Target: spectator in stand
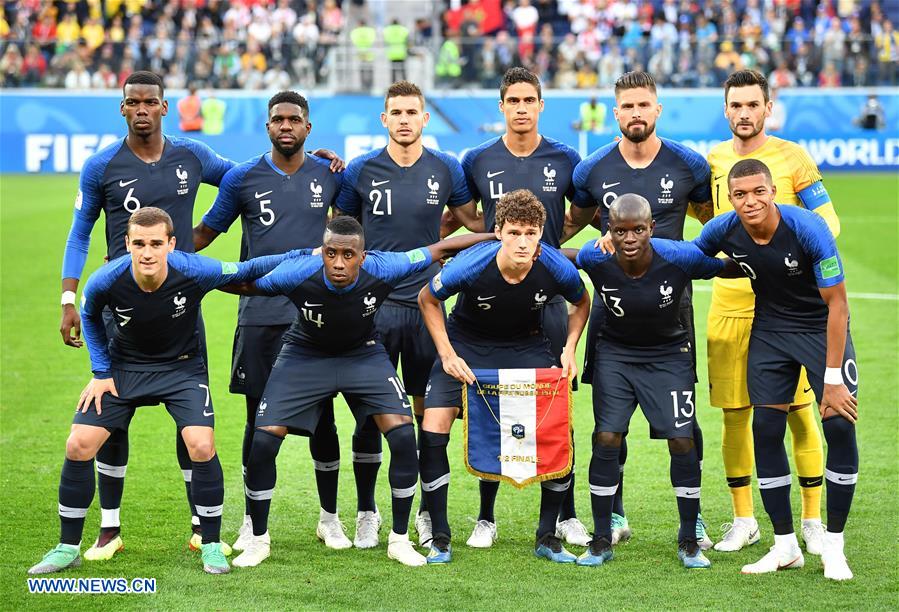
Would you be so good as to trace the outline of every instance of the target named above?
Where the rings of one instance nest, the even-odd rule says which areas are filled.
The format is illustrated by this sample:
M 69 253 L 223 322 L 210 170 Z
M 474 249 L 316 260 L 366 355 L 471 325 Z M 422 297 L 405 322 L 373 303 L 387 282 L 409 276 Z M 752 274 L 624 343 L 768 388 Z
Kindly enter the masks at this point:
M 843 29 L 841 21 L 837 18 L 833 18 L 829 20 L 829 27 L 821 34 L 821 41 L 822 63 L 833 63 L 838 72 L 842 72 L 846 53 L 846 34 Z
M 50 9 L 45 9 L 41 14 L 31 31 L 31 34 L 35 42 L 39 44 L 46 52 L 51 53 L 56 42 L 57 34 L 57 27 L 54 12 Z
M 36 86 L 41 82 L 47 69 L 47 62 L 39 47 L 35 42 L 28 46 L 22 65 L 22 81 L 24 86 Z
M 616 40 L 610 42 L 607 52 L 604 53 L 599 63 L 599 74 L 598 87 L 603 88 L 612 87 L 619 76 L 625 72 L 624 59 L 620 52 L 620 48 Z
M 841 86 L 841 76 L 834 63 L 831 62 L 826 64 L 824 68 L 819 75 L 818 80 L 818 86 L 824 88 L 832 88 Z
M 577 73 L 572 62 L 562 59 L 559 63 L 559 67 L 556 73 L 554 83 L 556 88 L 564 90 L 569 90 L 576 89 L 578 85 L 578 78 Z
M 795 76 L 789 68 L 786 60 L 782 58 L 778 61 L 777 68 L 769 75 L 768 79 L 769 83 L 772 88 L 795 87 L 798 84 Z
M 723 80 L 728 75 L 738 70 L 743 70 L 743 65 L 742 60 L 736 51 L 732 42 L 728 40 L 724 40 L 720 45 L 718 54 L 715 59 L 714 65 Z
M 577 73 L 577 83 L 578 89 L 595 89 L 598 81 L 598 76 L 596 72 L 590 64 L 585 61 L 580 67 Z
M 787 120 L 787 109 L 785 104 L 779 98 L 779 91 L 777 87 L 769 87 L 769 99 L 772 103 L 770 115 L 765 120 L 764 125 L 766 132 L 773 133 L 781 132 Z
M 23 80 L 23 70 L 24 60 L 17 44 L 9 44 L 0 60 L 0 78 L 4 87 L 17 87 L 21 85 Z
M 89 48 L 93 51 L 100 47 L 106 39 L 106 33 L 103 24 L 99 18 L 90 18 L 81 30 L 81 36 L 86 42 Z
M 91 75 L 81 60 L 74 60 L 72 67 L 66 75 L 64 83 L 66 89 L 90 89 L 91 85 Z
M 815 85 L 817 69 L 813 58 L 810 53 L 810 46 L 804 42 L 800 47 L 794 59 L 795 65 L 795 72 L 798 82 L 803 86 L 809 87 Z
M 62 21 L 58 23 L 56 32 L 57 40 L 57 45 L 56 52 L 57 54 L 73 46 L 81 36 L 81 28 L 73 11 L 65 14 Z
M 116 89 L 118 84 L 118 78 L 107 63 L 100 64 L 98 69 L 91 77 L 91 87 L 94 89 Z M 171 87 L 171 82 L 169 84 Z
M 894 31 L 892 21 L 885 19 L 882 22 L 882 32 L 875 37 L 875 46 L 877 54 L 878 66 L 878 74 L 880 85 L 896 85 L 897 63 L 899 63 L 899 32 Z
M 805 22 L 801 17 L 797 16 L 793 21 L 793 25 L 787 33 L 785 39 L 788 48 L 793 55 L 798 55 L 801 47 L 807 44 L 810 38 L 805 26 Z

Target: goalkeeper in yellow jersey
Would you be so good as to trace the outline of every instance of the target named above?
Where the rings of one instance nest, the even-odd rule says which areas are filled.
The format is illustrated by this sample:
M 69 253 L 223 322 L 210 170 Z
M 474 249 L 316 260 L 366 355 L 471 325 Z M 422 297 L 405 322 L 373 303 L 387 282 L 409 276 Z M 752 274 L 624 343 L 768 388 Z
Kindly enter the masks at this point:
M 759 527 L 754 515 L 750 484 L 753 465 L 752 409 L 747 388 L 747 353 L 754 308 L 754 296 L 748 279 L 714 279 L 711 305 L 708 317 L 708 368 L 711 405 L 723 409 L 722 447 L 725 471 L 732 498 L 734 519 L 714 549 L 721 551 L 735 551 L 759 541 Z M 760 160 L 770 168 L 776 188 L 777 203 L 802 206 L 821 215 L 835 237 L 839 232 L 839 222 L 815 162 L 800 145 L 765 133 L 764 123 L 772 108 L 767 79 L 757 71 L 743 70 L 731 74 L 725 83 L 725 114 L 734 137 L 715 146 L 708 155 L 712 179 L 711 185 L 715 217 L 733 209 L 728 199 L 727 175 L 735 163 L 748 157 Z M 788 418 L 794 457 L 801 490 L 802 510 L 802 535 L 808 553 L 820 555 L 824 531 L 821 521 L 820 504 L 824 470 L 822 440 L 811 404 L 814 395 L 803 368 Z

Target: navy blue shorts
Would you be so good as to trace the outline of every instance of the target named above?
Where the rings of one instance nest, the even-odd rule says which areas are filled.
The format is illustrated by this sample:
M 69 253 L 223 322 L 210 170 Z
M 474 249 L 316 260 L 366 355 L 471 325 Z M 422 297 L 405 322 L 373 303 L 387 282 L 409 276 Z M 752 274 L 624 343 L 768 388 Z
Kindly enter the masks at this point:
M 208 380 L 208 374 L 203 360 L 198 357 L 185 362 L 177 369 L 161 371 L 136 371 L 111 369 L 118 397 L 105 393 L 101 399 L 102 413 L 98 415 L 93 403 L 87 413 L 76 412 L 73 423 L 103 427 L 111 431 L 115 429 L 127 430 L 136 408 L 146 406 L 155 406 L 162 403 L 179 427 L 194 426 L 214 427 L 213 407 Z
M 367 417 L 380 414 L 399 414 L 411 417 L 411 407 L 401 382 L 383 346 L 378 342 L 337 355 L 330 355 L 288 343 L 283 346 L 270 375 L 256 414 L 256 427 L 285 426 L 292 434 L 311 435 L 318 425 L 326 399 L 342 392 L 358 422 L 363 422 Z
M 409 395 L 418 396 L 424 395 L 431 367 L 437 355 L 435 346 L 425 325 L 419 309 L 391 302 L 385 302 L 375 314 L 375 327 L 394 367 L 401 366 L 404 385 Z
M 750 336 L 747 369 L 747 379 L 750 401 L 756 406 L 791 404 L 795 396 L 801 366 L 805 366 L 809 382 L 819 404 L 822 398 L 826 363 L 827 336 L 825 332 L 778 332 L 753 329 Z M 846 343 L 842 364 L 842 378 L 850 392 L 857 397 L 858 381 L 858 368 L 851 336 L 847 331 Z
M 282 347 L 284 333 L 289 329 L 290 324 L 271 326 L 238 326 L 235 331 L 232 350 L 232 365 L 229 389 L 231 393 L 257 398 L 261 397 L 276 359 Z
M 680 438 L 692 438 L 696 415 L 695 400 L 694 370 L 690 361 L 685 359 L 650 363 L 638 363 L 605 359 L 601 357 L 595 361 L 595 369 L 593 377 L 593 406 L 596 432 L 627 433 L 630 420 L 638 403 L 650 425 L 651 437 L 663 439 Z
M 584 363 L 581 379 L 584 384 L 592 384 L 596 351 L 596 344 L 598 331 L 604 322 L 605 308 L 600 298 L 594 298 L 586 332 L 587 341 L 585 346 Z M 681 325 L 687 329 L 693 370 L 694 370 L 693 378 L 694 382 L 699 382 L 696 373 L 696 346 L 694 316 L 692 301 L 692 291 L 689 286 L 683 295 L 679 309 L 679 318 Z
M 536 368 L 547 368 L 559 365 L 558 358 L 551 353 L 549 341 L 545 338 L 535 338 L 514 346 L 498 346 L 478 345 L 450 339 L 451 343 L 458 356 L 462 358 L 471 369 Z M 425 408 L 438 408 L 455 407 L 459 408 L 461 417 L 463 384 L 445 373 L 442 362 L 438 357 L 433 363 L 424 402 Z

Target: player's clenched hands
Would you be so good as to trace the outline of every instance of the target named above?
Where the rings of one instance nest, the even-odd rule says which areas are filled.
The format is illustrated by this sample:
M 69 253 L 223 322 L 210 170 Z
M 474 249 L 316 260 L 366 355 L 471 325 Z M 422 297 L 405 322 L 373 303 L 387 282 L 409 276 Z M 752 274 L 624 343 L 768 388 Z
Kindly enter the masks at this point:
M 596 240 L 594 244 L 594 248 L 599 248 L 603 254 L 615 254 L 615 249 L 609 232 L 606 232 L 603 236 Z
M 104 393 L 109 393 L 117 398 L 118 395 L 113 378 L 100 379 L 92 378 L 82 392 L 79 399 L 76 410 L 80 410 L 83 413 L 87 413 L 91 404 L 94 403 L 98 415 L 102 413 L 101 399 Z
M 63 308 L 60 330 L 64 344 L 77 348 L 83 347 L 83 342 L 81 339 L 81 318 L 75 306 L 71 304 L 66 304 Z
M 825 417 L 826 411 L 828 407 L 854 424 L 858 418 L 858 400 L 849 391 L 845 384 L 825 384 L 822 399 L 820 403 L 819 408 L 822 418 Z
M 464 360 L 454 353 L 452 355 L 441 358 L 444 371 L 455 379 L 467 384 L 473 384 L 475 381 L 475 376 Z

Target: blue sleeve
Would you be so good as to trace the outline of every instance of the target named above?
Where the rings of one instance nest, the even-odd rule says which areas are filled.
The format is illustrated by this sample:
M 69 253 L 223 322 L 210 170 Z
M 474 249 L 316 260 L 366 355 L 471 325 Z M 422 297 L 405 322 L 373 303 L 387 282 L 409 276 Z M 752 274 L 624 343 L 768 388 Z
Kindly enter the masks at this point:
M 255 282 L 256 289 L 264 295 L 272 296 L 279 295 L 287 295 L 312 275 L 324 267 L 320 255 L 310 257 L 299 257 L 286 259 L 270 272 Z
M 572 204 L 580 208 L 586 208 L 592 206 L 590 199 L 589 193 L 579 190 L 576 185 L 573 179 L 574 172 L 582 160 L 578 152 L 571 147 L 553 139 L 546 138 L 547 143 L 551 145 L 553 148 L 566 156 L 571 166 L 572 176 L 568 189 L 565 194 L 565 198 Z
M 362 266 L 366 271 L 380 279 L 388 285 L 394 285 L 410 275 L 427 269 L 433 261 L 430 252 L 426 247 L 402 252 L 390 252 L 372 251 L 368 252 Z
M 101 312 L 108 302 L 108 291 L 116 279 L 126 270 L 130 269 L 130 255 L 124 255 L 105 265 L 91 275 L 85 285 L 82 295 L 82 302 L 81 313 L 84 338 L 87 345 L 91 363 L 91 368 L 96 378 L 111 378 L 111 361 L 108 349 L 108 339 Z
M 494 138 L 483 143 L 472 149 L 468 150 L 462 158 L 461 164 L 469 191 L 473 199 L 479 202 L 483 200 L 483 194 L 481 194 L 477 186 L 474 175 L 474 165 L 477 158 L 482 152 L 497 142 L 498 138 Z
M 453 157 L 445 153 L 436 151 L 431 152 L 446 165 L 450 173 L 452 180 L 452 191 L 449 199 L 446 205 L 453 207 L 466 204 L 472 200 L 472 195 L 468 186 L 465 173 L 459 161 Z
M 362 200 L 356 188 L 362 170 L 370 155 L 364 155 L 351 161 L 344 172 L 344 175 L 339 194 L 335 203 L 336 207 L 341 211 L 349 215 L 357 217 L 361 215 L 362 209 Z
M 794 232 L 802 247 L 812 260 L 818 288 L 826 288 L 834 286 L 844 281 L 844 268 L 836 246 L 835 240 L 823 218 L 816 214 L 794 206 L 779 206 L 783 219 Z
M 599 247 L 594 246 L 595 242 L 591 241 L 583 246 L 578 253 L 576 260 L 576 264 L 579 268 L 589 272 L 597 266 L 614 256 L 609 253 L 603 253 Z
M 692 149 L 680 143 L 666 139 L 662 139 L 665 144 L 679 157 L 686 163 L 692 175 L 694 182 L 694 186 L 689 195 L 689 201 L 699 203 L 709 202 L 712 198 L 711 187 L 711 173 L 710 166 L 704 157 Z
M 307 156 L 315 163 L 326 168 L 331 179 L 335 181 L 335 193 L 339 195 L 346 173 L 345 171 L 334 173 L 330 171 L 330 160 L 313 155 L 307 152 Z
M 593 197 L 590 190 L 590 176 L 595 165 L 612 151 L 618 145 L 615 141 L 602 147 L 580 162 L 574 170 L 573 182 L 578 193 L 571 203 L 582 208 L 590 208 L 598 205 L 598 203 Z
M 715 217 L 705 224 L 700 234 L 693 242 L 705 255 L 714 256 L 721 251 L 725 236 L 736 223 L 740 223 L 734 210 L 726 213 Z
M 459 253 L 436 275 L 432 279 L 429 284 L 430 291 L 434 297 L 442 301 L 461 291 L 474 282 L 496 254 L 501 245 L 501 242 L 491 241 L 477 244 Z
M 258 157 L 250 162 L 236 166 L 227 172 L 220 183 L 218 193 L 212 206 L 204 215 L 202 221 L 205 225 L 218 232 L 222 233 L 226 232 L 236 219 L 240 216 L 243 206 L 240 197 L 240 188 L 247 173 L 258 161 Z
M 88 255 L 91 232 L 102 211 L 105 196 L 102 187 L 102 177 L 109 162 L 122 145 L 117 142 L 88 159 L 81 172 L 79 180 L 79 190 L 75 200 L 72 225 L 67 238 L 63 257 L 62 278 L 80 279 Z
M 805 208 L 809 210 L 813 210 L 832 201 L 822 181 L 818 181 L 799 191 L 797 195 Z
M 538 260 L 545 265 L 554 277 L 559 285 L 561 294 L 567 301 L 574 303 L 581 299 L 585 290 L 584 284 L 576 267 L 557 249 L 543 242 L 540 255 Z
M 206 292 L 227 284 L 244 282 L 259 279 L 277 267 L 284 259 L 300 256 L 301 251 L 291 251 L 285 254 L 281 254 L 258 257 L 241 262 L 224 262 L 198 254 L 173 251 L 169 256 L 169 264 L 193 280 Z
M 202 142 L 188 138 L 173 138 L 171 140 L 178 145 L 186 147 L 197 157 L 201 164 L 202 172 L 201 182 L 215 186 L 219 186 L 226 173 L 237 164 L 233 161 L 225 158 L 215 153 L 209 146 Z
M 709 279 L 714 277 L 724 268 L 724 260 L 704 254 L 693 242 L 687 242 L 652 238 L 652 245 L 655 251 L 663 258 L 681 269 L 692 279 Z

